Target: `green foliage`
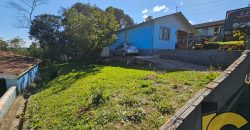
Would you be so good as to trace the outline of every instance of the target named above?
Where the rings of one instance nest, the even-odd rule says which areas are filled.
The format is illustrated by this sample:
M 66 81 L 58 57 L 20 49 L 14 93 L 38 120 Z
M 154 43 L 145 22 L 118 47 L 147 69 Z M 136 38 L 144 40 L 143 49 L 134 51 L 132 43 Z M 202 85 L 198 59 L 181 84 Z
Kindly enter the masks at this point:
M 229 50 L 244 50 L 245 48 L 245 46 L 244 41 L 230 41 L 228 42 L 210 42 L 206 43 L 203 47 L 203 49 L 214 49 Z
M 59 53 L 57 53 L 59 50 L 60 36 L 61 20 L 60 16 L 58 16 L 47 14 L 43 14 L 35 17 L 30 27 L 30 32 L 31 38 L 33 38 L 38 41 L 39 41 L 39 49 L 40 47 L 42 54 L 43 52 L 43 58 L 49 58 L 53 60 L 55 60 Z M 34 46 L 35 45 L 31 46 L 34 52 Z M 37 45 L 36 47 L 38 47 Z
M 164 72 L 158 73 L 153 71 L 109 66 L 95 66 L 97 65 L 86 66 L 82 64 L 59 64 L 51 66 L 58 72 L 58 76 L 51 81 L 48 80 L 48 68 L 42 70 L 41 75 L 43 82 L 38 86 L 42 86 L 37 93 L 30 97 L 28 104 L 26 113 L 29 120 L 30 126 L 28 129 L 143 129 L 158 129 L 174 112 L 185 104 L 187 100 L 191 98 L 194 94 L 208 83 L 219 75 L 219 72 L 200 72 L 186 71 Z M 178 84 L 177 90 L 171 87 L 176 84 Z M 147 84 L 147 87 L 140 87 L 144 84 Z M 145 92 L 150 90 L 150 94 Z
M 5 39 L 0 38 L 0 50 L 7 50 L 8 45 L 7 41 L 3 40 Z
M 144 109 L 142 108 L 137 108 L 133 109 L 131 112 L 125 113 L 124 112 L 125 116 L 125 119 L 123 120 L 127 121 L 131 121 L 136 123 L 140 123 L 144 120 L 142 119 L 145 119 L 146 113 Z
M 159 103 L 158 102 L 158 106 L 157 107 L 159 111 L 163 114 L 170 114 L 174 112 L 174 109 L 170 102 L 165 102 L 167 101 Z
M 206 43 L 205 45 L 204 43 L 203 49 L 209 50 L 210 49 L 219 49 L 220 47 L 220 45 L 216 43 Z
M 32 43 L 28 49 L 28 51 L 30 55 L 31 56 L 37 58 L 42 58 L 42 52 L 39 46 L 39 43 L 32 42 Z
M 22 47 L 25 43 L 23 39 L 18 37 L 16 37 L 10 40 L 9 41 L 8 43 L 10 48 L 18 49 Z
M 108 7 L 105 11 L 110 13 L 114 15 L 116 19 L 116 21 L 120 24 L 120 28 L 131 26 L 135 24 L 133 19 L 127 14 L 125 14 L 123 10 L 110 6 L 111 7 Z
M 113 33 L 117 30 L 119 26 L 113 14 L 106 12 L 103 11 L 94 6 L 92 6 L 80 3 L 77 3 L 69 9 L 64 11 L 63 15 L 64 19 L 65 34 L 70 40 L 71 38 L 74 47 L 78 58 L 83 58 L 90 57 L 92 58 L 99 55 L 102 48 L 109 45 L 114 41 L 116 37 Z

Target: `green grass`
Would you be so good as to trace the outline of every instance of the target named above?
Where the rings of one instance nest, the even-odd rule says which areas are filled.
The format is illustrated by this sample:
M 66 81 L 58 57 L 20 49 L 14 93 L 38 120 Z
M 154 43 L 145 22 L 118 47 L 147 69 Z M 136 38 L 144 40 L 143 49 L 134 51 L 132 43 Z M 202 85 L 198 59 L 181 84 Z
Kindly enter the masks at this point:
M 76 129 L 144 129 L 157 129 L 167 121 L 178 109 L 184 105 L 187 100 L 191 98 L 194 94 L 208 83 L 219 75 L 219 72 L 195 72 L 191 71 L 157 72 L 144 69 L 136 69 L 119 67 L 105 66 L 96 66 L 72 69 L 66 65 L 59 65 L 55 68 L 60 68 L 58 77 L 46 84 L 46 79 L 39 90 L 36 94 L 30 97 L 27 108 L 26 115 L 29 120 L 29 129 L 46 129 L 50 130 L 57 129 L 63 130 Z M 47 71 L 43 71 L 43 76 L 48 78 L 49 76 Z

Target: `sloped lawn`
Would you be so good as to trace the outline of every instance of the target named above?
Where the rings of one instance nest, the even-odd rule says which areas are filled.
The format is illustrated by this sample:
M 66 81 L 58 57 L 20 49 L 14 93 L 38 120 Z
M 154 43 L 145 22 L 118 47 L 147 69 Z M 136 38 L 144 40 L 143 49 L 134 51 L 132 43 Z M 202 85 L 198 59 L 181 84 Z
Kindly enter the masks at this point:
M 184 105 L 187 100 L 191 98 L 194 94 L 208 83 L 219 75 L 219 72 L 200 72 L 186 71 L 164 72 L 158 72 L 146 70 L 132 69 L 120 67 L 104 66 L 91 66 L 93 67 L 78 70 L 74 69 L 69 73 L 63 73 L 63 70 L 60 70 L 61 74 L 53 80 L 47 84 L 45 82 L 41 91 L 30 97 L 27 108 L 26 115 L 28 117 L 29 129 L 47 129 L 49 130 L 56 129 L 64 130 L 75 129 L 157 129 L 166 122 L 168 118 L 172 116 L 174 112 Z

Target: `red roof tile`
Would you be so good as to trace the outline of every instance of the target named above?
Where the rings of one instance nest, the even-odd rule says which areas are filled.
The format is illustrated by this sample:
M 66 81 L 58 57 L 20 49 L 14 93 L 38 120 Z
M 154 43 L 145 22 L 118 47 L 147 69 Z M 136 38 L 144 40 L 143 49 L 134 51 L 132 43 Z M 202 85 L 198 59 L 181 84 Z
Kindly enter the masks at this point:
M 14 54 L 10 52 L 8 52 L 0 51 L 0 74 L 17 75 L 18 75 L 24 72 L 29 69 L 33 66 L 39 63 L 39 60 L 31 57 L 22 56 Z

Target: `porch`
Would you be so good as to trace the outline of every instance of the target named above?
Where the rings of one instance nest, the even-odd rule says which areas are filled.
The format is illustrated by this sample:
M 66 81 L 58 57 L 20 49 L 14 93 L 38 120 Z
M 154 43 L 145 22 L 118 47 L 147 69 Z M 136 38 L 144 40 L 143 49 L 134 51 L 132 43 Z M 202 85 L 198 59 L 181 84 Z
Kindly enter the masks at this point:
M 188 50 L 192 49 L 195 44 L 203 44 L 205 43 L 206 35 L 195 35 L 191 33 L 180 30 L 178 30 L 177 33 L 177 40 L 176 49 L 179 50 Z

